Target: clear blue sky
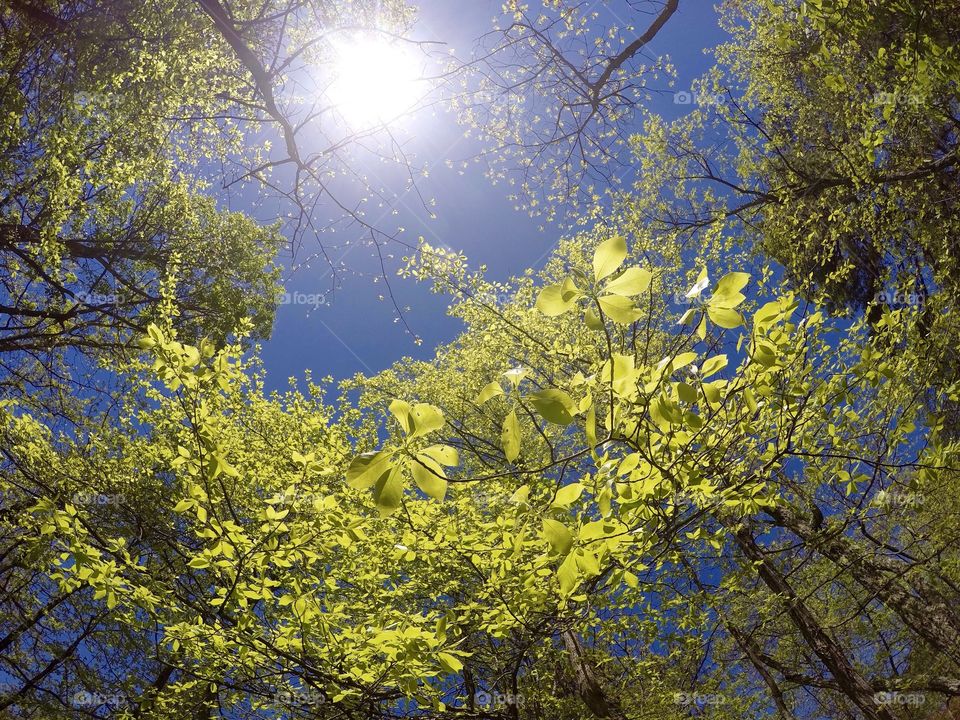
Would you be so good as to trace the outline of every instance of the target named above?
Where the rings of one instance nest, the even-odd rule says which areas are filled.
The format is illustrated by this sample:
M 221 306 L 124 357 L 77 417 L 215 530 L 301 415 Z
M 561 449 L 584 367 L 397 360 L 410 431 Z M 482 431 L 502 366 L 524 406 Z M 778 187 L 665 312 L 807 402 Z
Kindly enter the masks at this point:
M 453 339 L 461 329 L 460 322 L 445 316 L 446 298 L 430 294 L 427 286 L 393 277 L 391 283 L 400 305 L 411 307 L 406 319 L 424 343 L 418 347 L 396 320 L 389 300 L 381 301 L 382 281 L 374 282 L 379 273 L 379 262 L 368 248 L 359 246 L 337 253 L 356 274 L 346 274 L 327 306 L 281 305 L 278 309 L 272 338 L 263 344 L 263 360 L 268 373 L 268 387 L 285 387 L 289 376 L 301 377 L 307 368 L 317 377 L 343 378 L 358 372 L 373 374 L 403 357 L 432 358 L 437 344 Z M 445 167 L 446 159 L 468 157 L 472 148 L 452 116 L 441 113 L 411 119 L 407 150 L 431 168 L 430 176 L 421 185 L 422 192 L 437 199 L 432 220 L 412 194 L 404 196 L 401 182 L 390 188 L 402 197 L 397 203 L 400 223 L 406 228 L 405 241 L 415 244 L 417 237 L 464 252 L 472 265 L 487 264 L 490 276 L 501 280 L 541 264 L 561 232 L 551 226 L 538 231 L 540 221 L 514 210 L 505 186 L 494 186 L 483 176 L 481 167 L 471 164 L 463 174 Z M 712 4 L 702 0 L 684 1 L 650 47 L 651 54 L 669 54 L 677 70 L 676 90 L 685 88 L 711 65 L 711 58 L 703 52 L 724 39 Z M 472 39 L 489 30 L 501 0 L 422 0 L 416 33 L 417 38 L 443 40 L 461 52 L 472 47 Z M 330 286 L 329 268 L 320 260 L 307 268 L 299 268 L 286 287 L 290 293 L 324 294 Z M 684 112 L 690 106 L 674 105 L 672 95 L 666 94 L 653 100 L 650 108 L 670 118 Z M 608 4 L 622 14 L 627 3 L 614 1 Z M 399 246 L 385 251 L 402 257 L 405 249 Z M 349 236 L 338 234 L 337 243 Z

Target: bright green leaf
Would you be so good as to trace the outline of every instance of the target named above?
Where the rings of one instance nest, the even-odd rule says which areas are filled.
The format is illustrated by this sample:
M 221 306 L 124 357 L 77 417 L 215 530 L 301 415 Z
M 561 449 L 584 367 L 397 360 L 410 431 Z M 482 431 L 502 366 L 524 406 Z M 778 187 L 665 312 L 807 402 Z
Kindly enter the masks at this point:
M 626 242 L 622 236 L 614 236 L 600 244 L 594 254 L 593 263 L 594 277 L 596 281 L 600 281 L 615 272 L 625 259 L 627 254 Z
M 566 425 L 573 421 L 572 413 L 575 407 L 573 402 L 567 393 L 557 389 L 549 389 L 535 393 L 530 396 L 531 401 L 539 414 L 549 422 L 561 425 Z

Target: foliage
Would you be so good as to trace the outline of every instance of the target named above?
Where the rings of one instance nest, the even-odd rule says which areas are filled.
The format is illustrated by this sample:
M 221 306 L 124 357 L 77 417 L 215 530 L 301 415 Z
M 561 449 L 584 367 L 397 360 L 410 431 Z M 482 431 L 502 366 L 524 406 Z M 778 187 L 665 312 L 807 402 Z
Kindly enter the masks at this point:
M 321 209 L 335 226 L 351 220 L 376 243 L 396 234 L 363 220 L 361 211 L 347 209 L 376 191 L 364 182 L 348 191 L 342 177 L 355 178 L 350 151 L 362 137 L 364 149 L 374 147 L 378 129 L 356 132 L 338 122 L 317 132 L 317 118 L 329 109 L 323 96 L 304 100 L 306 78 L 323 87 L 335 73 L 335 40 L 360 32 L 403 33 L 409 28 L 410 10 L 403 2 L 157 2 L 53 2 L 26 0 L 5 4 L 0 17 L 0 310 L 5 332 L 0 344 L 4 395 L 23 398 L 39 388 L 57 394 L 52 378 L 70 375 L 80 387 L 96 385 L 74 366 L 107 361 L 161 316 L 159 287 L 164 278 L 176 274 L 175 296 L 181 337 L 197 343 L 203 336 L 221 344 L 245 316 L 254 320 L 252 337 L 268 337 L 281 287 L 274 257 L 284 248 L 292 255 L 307 236 L 317 238 L 328 226 L 320 219 Z M 244 212 L 231 211 L 239 198 Z
M 470 56 L 451 59 L 451 77 L 457 82 L 450 100 L 468 134 L 476 136 L 483 145 L 482 159 L 493 182 L 506 182 L 517 207 L 551 219 L 574 208 L 588 210 L 605 191 L 618 186 L 628 148 L 631 122 L 640 114 L 643 102 L 652 96 L 651 82 L 673 73 L 668 58 L 650 53 L 648 47 L 679 7 L 677 0 L 627 0 L 623 2 L 586 2 L 582 0 L 552 0 L 529 3 L 508 0 L 495 20 L 493 29 L 480 38 Z
M 893 718 L 946 716 L 960 696 L 960 450 L 955 421 L 960 384 L 945 360 L 955 351 L 953 216 L 956 57 L 949 7 L 910 2 L 731 3 L 727 10 L 732 39 L 699 89 L 726 93 L 726 101 L 669 124 L 653 118 L 633 141 L 640 180 L 610 213 L 585 212 L 582 231 L 562 241 L 542 271 L 495 283 L 459 255 L 423 244 L 401 271 L 447 295 L 465 330 L 427 362 L 404 359 L 382 373 L 347 380 L 334 404 L 326 380 L 267 394 L 252 338 L 267 332 L 276 278 L 270 265 L 281 231 L 220 208 L 209 193 L 205 165 L 228 156 L 256 166 L 271 156 L 244 149 L 242 131 L 263 120 L 284 134 L 284 158 L 317 182 L 322 166 L 303 156 L 274 94 L 286 76 L 263 56 L 314 47 L 285 21 L 326 9 L 332 26 L 371 11 L 365 4 L 226 5 L 199 0 L 202 16 L 180 3 L 16 5 L 5 12 L 0 56 L 7 75 L 1 173 L 11 192 L 3 219 L 3 281 L 26 333 L 18 350 L 94 350 L 123 389 L 106 408 L 38 407 L 27 386 L 36 377 L 67 396 L 68 381 L 26 359 L 0 406 L 0 710 L 11 717 L 76 718 L 558 718 Z M 573 48 L 589 37 L 579 4 L 551 3 L 542 19 L 517 6 L 500 50 L 545 23 Z M 617 32 L 588 52 L 590 74 L 621 58 L 602 85 L 627 94 L 634 54 L 613 54 Z M 76 293 L 113 290 L 116 282 L 147 295 L 120 310 L 77 311 Z M 902 306 L 867 299 L 885 283 L 930 288 L 929 302 Z M 923 98 L 902 112 L 873 103 L 880 84 Z M 542 91 L 570 88 L 550 63 Z M 561 63 L 548 36 L 526 48 Z M 111 98 L 106 109 L 75 93 L 93 91 Z M 606 108 L 615 115 L 635 101 L 622 96 Z M 196 113 L 166 133 L 185 107 Z M 731 143 L 708 142 L 721 129 Z M 401 26 L 406 9 L 389 5 Z
M 687 323 L 658 299 L 674 281 L 665 268 L 630 262 L 624 238 L 612 235 L 585 252 L 582 237 L 554 260 L 542 290 L 522 277 L 515 297 L 492 310 L 483 278 L 475 274 L 452 310 L 469 320 L 468 330 L 434 363 L 405 363 L 379 376 L 354 380 L 359 405 L 332 413 L 320 385 L 264 397 L 261 373 L 238 346 L 186 345 L 155 324 L 141 343 L 151 361 L 127 368 L 141 389 L 116 425 L 93 425 L 77 437 L 55 436 L 22 408 L 4 407 L 4 498 L 20 514 L 3 521 L 19 584 L 32 592 L 3 660 L 5 673 L 24 678 L 3 703 L 68 717 L 81 699 L 110 699 L 95 711 L 161 718 L 177 715 L 254 717 L 278 710 L 295 717 L 411 716 L 599 717 L 683 716 L 698 702 L 729 718 L 788 711 L 798 718 L 861 711 L 865 717 L 892 717 L 876 692 L 921 692 L 932 707 L 949 689 L 956 655 L 954 505 L 959 449 L 904 378 L 913 359 L 889 350 L 889 340 L 918 319 L 904 312 L 887 315 L 882 336 L 870 338 L 861 325 L 839 335 L 829 318 L 788 295 L 755 302 L 747 274 L 701 275 L 689 296 L 712 290 Z M 888 497 L 924 497 L 923 511 L 906 515 Z M 848 624 L 866 604 L 871 623 Z M 23 601 L 7 592 L 7 613 Z M 958 389 L 930 387 L 940 397 Z

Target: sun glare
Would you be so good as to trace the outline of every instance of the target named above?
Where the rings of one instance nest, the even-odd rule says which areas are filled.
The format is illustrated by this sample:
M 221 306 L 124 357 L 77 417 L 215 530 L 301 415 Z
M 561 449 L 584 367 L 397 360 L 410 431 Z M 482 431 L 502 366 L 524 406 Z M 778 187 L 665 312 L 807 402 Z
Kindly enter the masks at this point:
M 392 120 L 413 108 L 426 92 L 426 82 L 423 78 L 423 67 L 410 47 L 375 37 L 355 37 L 336 46 L 334 78 L 327 91 L 328 97 L 347 123 L 355 127 L 365 127 Z

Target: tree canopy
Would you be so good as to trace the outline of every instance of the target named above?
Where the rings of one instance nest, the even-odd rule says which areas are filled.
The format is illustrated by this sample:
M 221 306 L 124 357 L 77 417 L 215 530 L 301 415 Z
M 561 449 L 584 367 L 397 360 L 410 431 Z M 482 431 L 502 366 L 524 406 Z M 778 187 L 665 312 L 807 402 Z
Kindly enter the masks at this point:
M 211 188 L 218 162 L 272 163 L 248 142 L 257 123 L 273 124 L 284 138 L 282 162 L 302 171 L 287 187 L 320 198 L 324 159 L 301 155 L 296 129 L 274 99 L 285 68 L 313 48 L 314 30 L 372 20 L 376 9 L 363 3 L 224 4 L 14 3 L 2 16 L 3 124 L 0 361 L 0 712 L 14 718 L 580 719 L 951 718 L 960 701 L 960 382 L 955 365 L 956 22 L 946 2 L 737 2 L 723 10 L 730 38 L 696 92 L 722 98 L 670 122 L 650 114 L 631 131 L 620 112 L 639 112 L 638 52 L 674 13 L 678 3 L 630 3 L 634 41 L 602 24 L 570 25 L 589 11 L 582 4 L 508 5 L 513 24 L 493 30 L 487 70 L 511 54 L 511 90 L 566 107 L 587 92 L 604 142 L 627 143 L 640 180 L 583 211 L 544 265 L 499 282 L 463 255 L 425 242 L 407 252 L 397 281 L 427 283 L 463 327 L 429 359 L 409 359 L 338 383 L 309 375 L 271 392 L 257 340 L 268 336 L 280 281 L 275 257 L 291 226 L 225 206 Z M 568 178 L 586 178 L 586 166 L 553 156 L 521 167 L 562 178 L 543 190 L 557 211 Z M 85 378 L 114 387 L 77 386 L 76 356 L 96 365 Z M 410 18 L 400 4 L 378 8 L 400 26 Z M 286 22 L 311 16 L 324 20 L 306 30 Z M 547 138 L 550 154 L 572 146 Z M 35 386 L 58 399 L 39 403 Z

